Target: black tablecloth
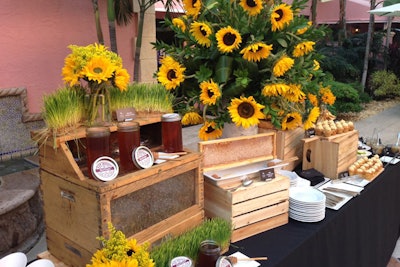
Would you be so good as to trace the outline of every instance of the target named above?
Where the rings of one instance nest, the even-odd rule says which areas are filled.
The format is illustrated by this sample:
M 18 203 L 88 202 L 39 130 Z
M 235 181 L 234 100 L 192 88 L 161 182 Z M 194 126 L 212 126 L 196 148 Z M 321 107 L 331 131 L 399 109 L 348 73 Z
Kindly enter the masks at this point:
M 229 254 L 239 251 L 250 257 L 266 256 L 270 259 L 266 261 L 260 261 L 261 266 L 268 266 L 291 267 L 295 266 L 320 267 L 385 267 L 389 261 L 400 233 L 400 164 L 389 167 L 373 181 L 367 185 L 360 195 L 354 198 L 337 211 L 327 209 L 325 220 L 315 223 L 304 223 L 289 219 L 289 223 L 279 227 L 231 244 L 230 250 L 225 254 Z

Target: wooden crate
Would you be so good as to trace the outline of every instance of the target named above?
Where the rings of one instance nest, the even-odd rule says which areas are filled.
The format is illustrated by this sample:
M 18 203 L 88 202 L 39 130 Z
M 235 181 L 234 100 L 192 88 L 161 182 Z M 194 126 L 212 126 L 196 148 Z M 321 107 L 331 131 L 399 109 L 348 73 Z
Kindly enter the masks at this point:
M 41 187 L 45 218 L 48 253 L 66 265 L 73 267 L 84 266 L 89 263 L 93 253 L 102 246 L 96 237 L 108 235 L 108 223 L 110 222 L 119 230 L 123 231 L 128 238 L 135 238 L 139 243 L 148 242 L 154 243 L 160 241 L 164 237 L 177 235 L 194 227 L 202 222 L 204 218 L 204 212 L 203 177 L 200 169 L 201 163 L 201 154 L 188 151 L 188 154 L 147 169 L 121 174 L 114 180 L 109 182 L 100 182 L 88 178 L 85 166 L 81 166 L 74 160 L 76 151 L 85 152 L 81 149 L 73 149 L 74 145 L 84 143 L 84 135 L 78 132 L 72 136 L 62 136 L 54 140 L 50 140 L 40 148 L 40 165 Z M 58 145 L 57 151 L 52 148 L 54 143 Z M 116 127 L 110 130 L 115 131 Z
M 305 133 L 303 127 L 298 127 L 292 130 L 283 131 L 281 130 L 277 130 L 269 121 L 265 121 L 261 120 L 259 124 L 259 133 L 276 132 L 276 157 L 284 161 L 290 163 L 282 169 L 293 171 L 297 165 L 301 163 L 302 158 L 303 154 L 303 144 L 302 139 L 304 139 L 304 135 Z
M 216 183 L 206 177 L 204 185 L 204 208 L 207 217 L 221 217 L 231 222 L 233 229 L 231 241 L 235 242 L 248 237 L 284 224 L 288 223 L 289 193 L 288 191 L 290 184 L 289 178 L 276 174 L 276 178 L 270 181 L 261 181 L 259 177 L 255 178 L 253 184 L 247 187 L 242 187 L 232 192 L 229 189 L 240 184 L 240 180 L 235 183 Z M 271 132 L 250 136 L 246 136 L 203 142 L 199 142 L 199 149 L 203 154 L 203 173 L 210 172 L 217 170 L 226 169 L 262 161 L 266 161 L 275 157 L 275 133 Z
M 358 130 L 354 130 L 348 132 L 327 137 L 318 136 L 310 138 L 303 139 L 304 144 L 303 151 L 303 162 L 302 166 L 303 170 L 313 168 L 324 174 L 326 178 L 337 179 L 340 173 L 347 171 L 350 165 L 357 160 L 358 138 Z

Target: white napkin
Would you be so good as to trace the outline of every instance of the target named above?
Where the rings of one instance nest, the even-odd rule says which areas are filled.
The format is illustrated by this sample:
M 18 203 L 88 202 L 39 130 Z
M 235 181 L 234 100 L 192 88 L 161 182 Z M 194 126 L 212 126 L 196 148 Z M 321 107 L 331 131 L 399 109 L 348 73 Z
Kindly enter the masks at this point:
M 238 263 L 233 266 L 238 267 L 254 267 L 261 266 L 259 265 L 261 264 L 256 261 L 238 261 Z M 239 258 L 237 259 L 244 258 L 249 258 L 249 257 L 240 252 L 236 252 L 232 254 L 229 256 L 233 256 Z

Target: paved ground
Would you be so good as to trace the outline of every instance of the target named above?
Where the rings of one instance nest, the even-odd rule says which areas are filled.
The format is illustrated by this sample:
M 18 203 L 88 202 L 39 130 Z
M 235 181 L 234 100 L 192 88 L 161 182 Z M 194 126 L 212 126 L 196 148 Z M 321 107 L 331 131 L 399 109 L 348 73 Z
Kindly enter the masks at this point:
M 397 138 L 398 132 L 400 132 L 400 104 L 393 107 L 385 110 L 378 114 L 357 122 L 355 123 L 355 127 L 359 132 L 359 137 L 367 137 L 371 136 L 375 129 L 379 132 L 381 140 L 384 144 L 388 144 L 395 143 Z M 197 151 L 197 144 L 199 140 L 197 135 L 199 126 L 183 128 L 183 140 L 185 147 L 186 147 L 192 150 Z M 29 259 L 34 259 L 38 253 L 45 251 L 47 249 L 46 244 L 44 236 L 40 241 L 28 254 Z M 398 241 L 395 249 L 392 255 L 396 258 L 400 258 L 400 241 Z M 399 263 L 394 263 L 397 265 L 389 265 L 392 266 L 399 266 Z

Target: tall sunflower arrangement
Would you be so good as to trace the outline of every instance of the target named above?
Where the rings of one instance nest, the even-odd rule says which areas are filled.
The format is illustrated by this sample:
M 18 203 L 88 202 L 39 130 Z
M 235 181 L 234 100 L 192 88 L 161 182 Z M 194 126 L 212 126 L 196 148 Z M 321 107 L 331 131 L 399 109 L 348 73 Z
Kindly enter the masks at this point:
M 313 26 L 309 20 L 300 14 L 307 4 L 307 0 L 295 0 L 289 5 L 279 0 L 273 1 L 251 0 L 183 0 L 183 5 L 186 13 L 182 16 L 171 19 L 167 18 L 164 22 L 175 34 L 175 41 L 171 44 L 158 41 L 153 45 L 165 55 L 160 61 L 161 65 L 156 74 L 159 82 L 168 90 L 173 91 L 176 96 L 175 109 L 182 114 L 184 124 L 204 123 L 198 134 L 202 140 L 215 139 L 222 135 L 225 122 L 229 122 L 245 128 L 258 124 L 260 119 L 269 119 L 279 129 L 288 130 L 303 125 L 305 129 L 312 128 L 320 113 L 320 107 L 313 102 L 315 96 L 315 101 L 320 103 L 322 94 L 318 91 L 322 88 L 330 90 L 322 85 L 323 73 L 319 65 L 320 55 L 314 51 L 315 43 L 325 35 L 325 28 Z
M 128 240 L 122 232 L 115 229 L 115 227 L 109 222 L 108 228 L 110 235 L 109 239 L 102 237 L 97 238 L 103 243 L 103 248 L 96 251 L 93 255 L 91 260 L 91 264 L 86 264 L 86 267 L 106 267 L 110 266 L 129 267 L 154 267 L 155 265 L 154 261 L 150 257 L 150 253 L 148 252 L 149 244 L 145 244 L 141 245 L 137 244 L 136 240 L 132 239 Z
M 102 104 L 104 109 L 103 115 L 110 117 L 110 102 L 109 87 L 115 87 L 122 91 L 126 90 L 130 80 L 130 77 L 126 69 L 123 68 L 122 60 L 119 55 L 109 50 L 103 45 L 94 43 L 84 46 L 71 45 L 67 47 L 72 51 L 65 59 L 65 63 L 62 69 L 62 74 L 64 82 L 70 87 L 74 87 L 78 86 L 86 90 L 88 95 L 87 113 L 89 124 L 92 124 L 95 118 L 99 104 Z M 102 118 L 103 121 L 108 118 Z

